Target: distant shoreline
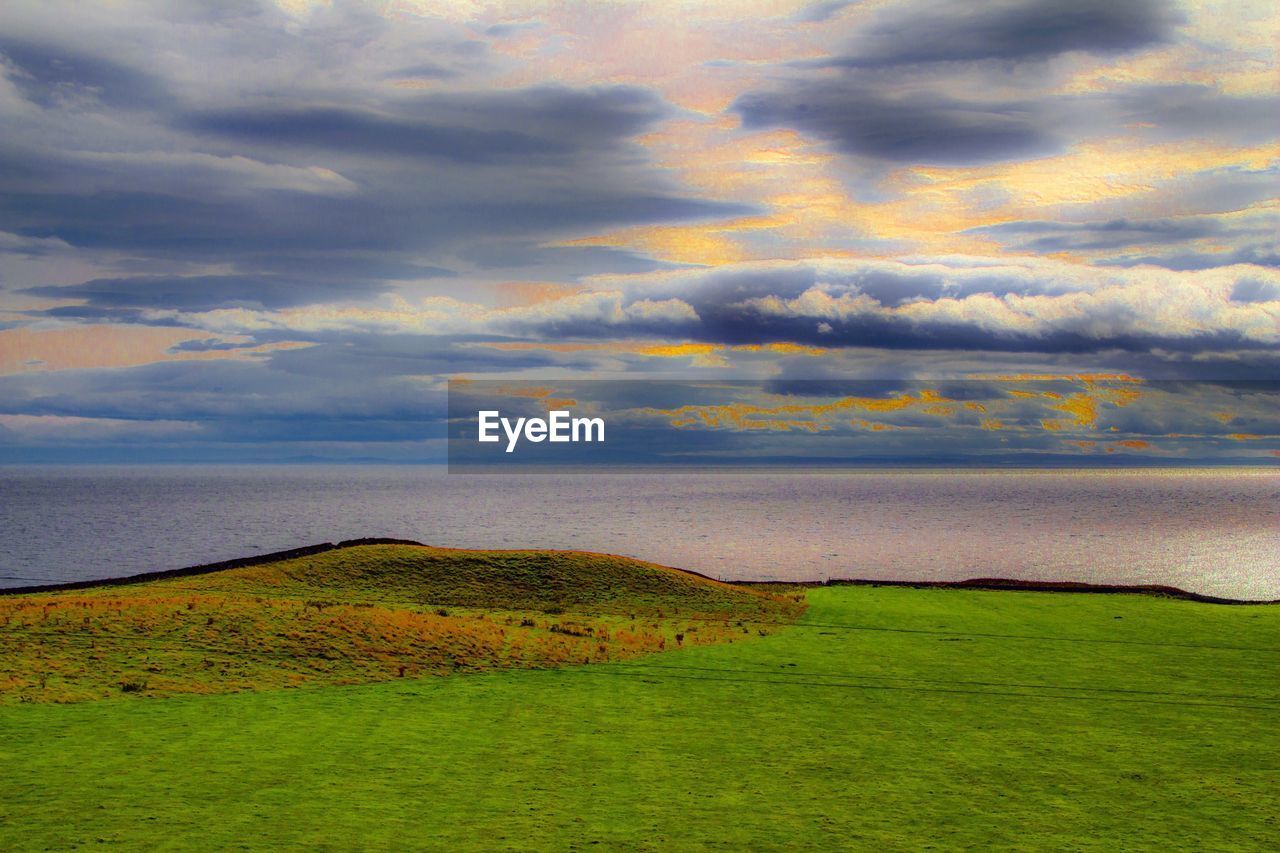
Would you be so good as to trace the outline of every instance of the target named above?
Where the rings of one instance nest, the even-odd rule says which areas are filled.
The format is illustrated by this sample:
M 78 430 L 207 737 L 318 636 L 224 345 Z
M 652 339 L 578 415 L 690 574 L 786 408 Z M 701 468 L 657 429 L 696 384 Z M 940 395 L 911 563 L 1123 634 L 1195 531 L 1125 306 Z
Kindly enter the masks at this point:
M 1280 605 L 1280 599 L 1266 600 L 1237 599 L 1205 595 L 1166 585 L 1097 584 L 1068 581 L 1040 581 L 1003 578 L 974 578 L 957 581 L 913 581 L 855 578 L 832 578 L 824 581 L 717 581 L 742 586 L 822 587 L 827 586 L 867 586 L 998 591 L 1113 594 L 1137 594 L 1212 604 L 1239 605 Z M 229 560 L 174 569 L 140 573 L 118 577 L 15 587 L 0 588 L 0 596 L 27 595 L 124 585 L 207 574 L 230 569 L 266 564 L 346 548 L 368 545 L 394 544 L 429 547 L 424 543 L 407 539 L 385 538 L 359 538 L 333 543 L 329 542 Z M 718 579 L 696 571 L 675 567 L 667 567 L 714 581 Z M 494 549 L 499 550 L 555 550 L 551 549 Z M 446 549 L 463 551 L 478 549 Z
M 855 461 L 843 458 L 793 457 L 717 461 L 707 458 L 691 461 L 578 464 L 515 462 L 486 465 L 455 462 L 453 474 L 484 475 L 495 473 L 617 473 L 654 471 L 695 473 L 737 471 L 791 472 L 836 471 L 910 472 L 915 471 L 981 472 L 1212 471 L 1239 469 L 1280 472 L 1280 462 L 1268 458 L 1242 457 L 1176 462 L 1172 460 L 1125 456 L 1108 456 L 1095 459 L 1070 457 L 999 462 L 946 459 Z M 331 467 L 414 468 L 450 473 L 450 464 L 444 460 L 403 460 L 360 458 L 352 459 L 188 460 L 116 460 L 0 459 L 0 469 L 96 468 L 135 469 L 160 468 L 321 468 Z

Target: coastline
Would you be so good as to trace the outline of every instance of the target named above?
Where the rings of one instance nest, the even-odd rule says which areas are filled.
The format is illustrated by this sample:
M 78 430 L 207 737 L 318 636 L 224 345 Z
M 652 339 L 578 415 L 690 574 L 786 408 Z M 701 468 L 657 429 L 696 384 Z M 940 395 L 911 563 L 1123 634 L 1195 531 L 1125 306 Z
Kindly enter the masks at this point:
M 1206 595 L 1167 585 L 1150 584 L 1146 585 L 1100 584 L 1069 581 L 1040 581 L 993 577 L 972 578 L 956 581 L 916 581 L 862 578 L 831 578 L 824 581 L 723 581 L 700 572 L 673 566 L 665 567 L 720 583 L 749 587 L 786 587 L 809 588 L 833 586 L 870 586 L 965 590 L 1143 595 L 1212 604 L 1233 605 L 1280 605 L 1280 599 L 1239 599 Z M 391 544 L 429 547 L 425 543 L 407 539 L 371 537 L 321 543 L 246 557 L 173 569 L 139 573 L 117 577 L 15 587 L 0 588 L 0 596 L 16 596 L 60 592 L 108 586 L 116 586 L 208 574 L 224 570 L 254 566 L 358 546 Z M 596 554 L 578 549 L 564 549 L 571 553 Z M 515 551 L 539 549 L 499 549 Z M 445 549 L 464 551 L 469 549 Z

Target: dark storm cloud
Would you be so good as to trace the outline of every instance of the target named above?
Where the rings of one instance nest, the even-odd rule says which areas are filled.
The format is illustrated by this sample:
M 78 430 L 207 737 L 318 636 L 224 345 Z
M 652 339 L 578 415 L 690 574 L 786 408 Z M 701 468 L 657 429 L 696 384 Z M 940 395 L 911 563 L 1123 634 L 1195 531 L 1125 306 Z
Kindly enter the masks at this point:
M 576 194 L 540 195 L 518 186 L 519 176 L 514 176 L 509 197 L 487 199 L 477 191 L 471 196 L 434 197 L 426 187 L 386 187 L 386 191 L 341 199 L 282 193 L 256 200 L 199 200 L 154 193 L 113 192 L 92 195 L 19 193 L 0 194 L 0 229 L 32 237 L 61 239 L 76 247 L 137 250 L 201 260 L 241 260 L 245 254 L 303 250 L 404 251 L 441 249 L 457 241 L 496 234 L 553 236 L 582 228 L 742 215 L 753 208 L 664 194 L 645 194 L 643 190 L 582 185 Z
M 1280 137 L 1280 98 L 1273 96 L 1229 96 L 1209 86 L 1182 84 L 1125 86 L 1099 94 L 1048 95 L 1058 81 L 1046 60 L 1071 51 L 1107 55 L 1153 47 L 1171 40 L 1181 16 L 1160 0 L 1058 2 L 1054 0 L 1014 0 L 983 4 L 964 2 L 900 5 L 885 10 L 859 29 L 845 49 L 829 58 L 793 62 L 779 68 L 774 83 L 740 96 L 731 107 L 746 129 L 791 128 L 824 141 L 845 155 L 895 162 L 953 166 L 984 164 L 1058 153 L 1075 141 L 1124 133 L 1153 141 L 1198 137 L 1251 145 Z
M 73 106 L 87 102 L 127 109 L 155 108 L 167 106 L 172 100 L 166 86 L 154 76 L 125 63 L 63 45 L 33 41 L 0 35 L 0 64 L 8 66 L 6 75 L 28 101 L 44 107 Z
M 270 145 L 281 145 L 296 149 L 320 148 L 360 153 L 439 158 L 467 163 L 508 162 L 522 158 L 564 155 L 570 148 L 561 141 L 537 138 L 517 131 L 477 129 L 403 120 L 358 109 L 313 108 L 302 110 L 238 110 L 195 115 L 182 122 L 186 129 Z
M 394 220 L 393 213 L 375 199 L 335 199 L 288 193 L 242 198 L 191 198 L 172 191 L 139 192 L 122 188 L 85 193 L 78 184 L 79 172 L 69 160 L 69 168 L 43 191 L 0 191 L 0 229 L 35 237 L 57 237 L 80 249 L 117 249 L 163 253 L 202 260 L 280 249 L 350 247 L 376 250 L 394 248 L 397 235 L 379 226 L 379 218 Z
M 747 129 L 789 126 L 829 141 L 843 153 L 894 161 L 941 164 L 970 164 L 990 162 L 1048 152 L 1059 147 L 1038 104 L 1030 101 L 998 102 L 966 101 L 930 94 L 918 94 L 893 97 L 859 86 L 846 79 L 797 81 L 781 89 L 744 95 L 732 105 Z
M 1123 53 L 1154 45 L 1168 38 L 1177 18 L 1168 4 L 1157 0 L 1017 0 L 995 3 L 915 3 L 890 9 L 879 16 L 846 55 L 820 62 L 825 65 L 858 68 L 880 68 L 923 63 L 1038 60 L 1073 51 L 1101 54 Z
M 673 114 L 673 110 L 654 93 L 639 87 L 618 85 L 576 89 L 555 85 L 545 85 L 510 91 L 472 93 L 456 92 L 421 96 L 410 100 L 405 109 L 454 117 L 458 121 L 481 121 L 513 125 L 540 136 L 562 139 L 568 144 L 578 148 L 616 143 L 644 132 L 660 120 Z
M 337 282 L 311 278 L 303 279 L 278 276 L 221 275 L 217 276 L 160 276 L 96 279 L 70 286 L 46 286 L 24 289 L 23 293 L 57 299 L 84 299 L 89 307 L 102 309 L 145 308 L 203 311 L 233 307 L 273 309 L 328 302 L 336 302 L 378 296 L 385 288 L 367 283 Z
M 1280 137 L 1280 98 L 1272 96 L 1228 96 L 1206 87 L 1189 85 L 1136 87 L 1103 95 L 1036 97 L 1011 96 L 1003 100 L 961 99 L 926 90 L 887 95 L 894 87 L 868 88 L 852 72 L 837 76 L 799 76 L 772 87 L 740 96 L 732 106 L 746 129 L 789 127 L 825 140 L 841 153 L 897 162 L 948 165 L 982 164 L 1058 153 L 1074 139 L 1134 133 L 1154 141 L 1194 137 L 1213 138 L 1241 146 Z
M 906 316 L 861 315 L 823 319 L 805 316 L 777 316 L 740 306 L 701 306 L 702 322 L 693 336 L 700 340 L 739 344 L 784 341 L 816 346 L 865 347 L 901 351 L 947 350 L 998 353 L 1048 353 L 1073 355 L 1109 351 L 1146 352 L 1156 348 L 1178 351 L 1231 350 L 1250 348 L 1250 343 L 1234 332 L 1209 332 L 1189 340 L 1183 337 L 1121 332 L 1102 336 L 1068 328 L 1041 330 L 1033 334 L 1013 329 L 990 330 L 978 324 L 941 319 L 921 322 Z
M 380 112 L 355 107 L 245 108 L 199 113 L 179 119 L 179 125 L 190 130 L 271 146 L 286 146 L 293 149 L 324 149 L 367 155 L 387 154 L 399 156 L 438 158 L 476 164 L 562 157 L 600 145 L 613 144 L 641 132 L 667 113 L 657 96 L 637 88 L 617 86 L 594 90 L 574 90 L 558 87 L 539 87 L 516 92 L 457 94 L 418 97 L 396 105 L 397 112 Z

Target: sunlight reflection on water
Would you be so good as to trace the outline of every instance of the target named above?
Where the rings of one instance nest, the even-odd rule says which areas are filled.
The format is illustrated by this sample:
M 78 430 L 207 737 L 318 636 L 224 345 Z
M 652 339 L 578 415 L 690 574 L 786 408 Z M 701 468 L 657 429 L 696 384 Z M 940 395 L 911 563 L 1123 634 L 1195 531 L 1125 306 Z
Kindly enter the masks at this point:
M 1117 583 L 1160 583 L 1209 594 L 1247 598 L 1280 598 L 1280 471 L 1271 469 L 1153 471 L 769 470 L 695 471 L 664 470 L 497 475 L 451 475 L 429 467 L 341 466 L 215 466 L 87 467 L 0 468 L 0 586 L 112 576 L 220 560 L 343 538 L 390 536 L 449 546 L 574 548 L 626 554 L 730 579 L 959 579 L 982 576 Z

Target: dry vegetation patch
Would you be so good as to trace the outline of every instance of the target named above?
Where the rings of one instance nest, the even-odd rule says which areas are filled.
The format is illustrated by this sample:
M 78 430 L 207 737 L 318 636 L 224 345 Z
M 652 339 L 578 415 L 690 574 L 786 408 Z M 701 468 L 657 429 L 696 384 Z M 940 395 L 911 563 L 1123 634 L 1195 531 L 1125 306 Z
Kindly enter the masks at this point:
M 0 597 L 0 702 L 67 702 L 126 695 L 164 695 L 365 682 L 394 678 L 617 661 L 678 646 L 737 641 L 768 632 L 798 616 L 803 607 L 798 597 L 745 590 L 688 573 L 617 557 L 566 552 L 466 552 L 414 546 L 350 547 L 316 556 L 186 578 L 27 596 Z

